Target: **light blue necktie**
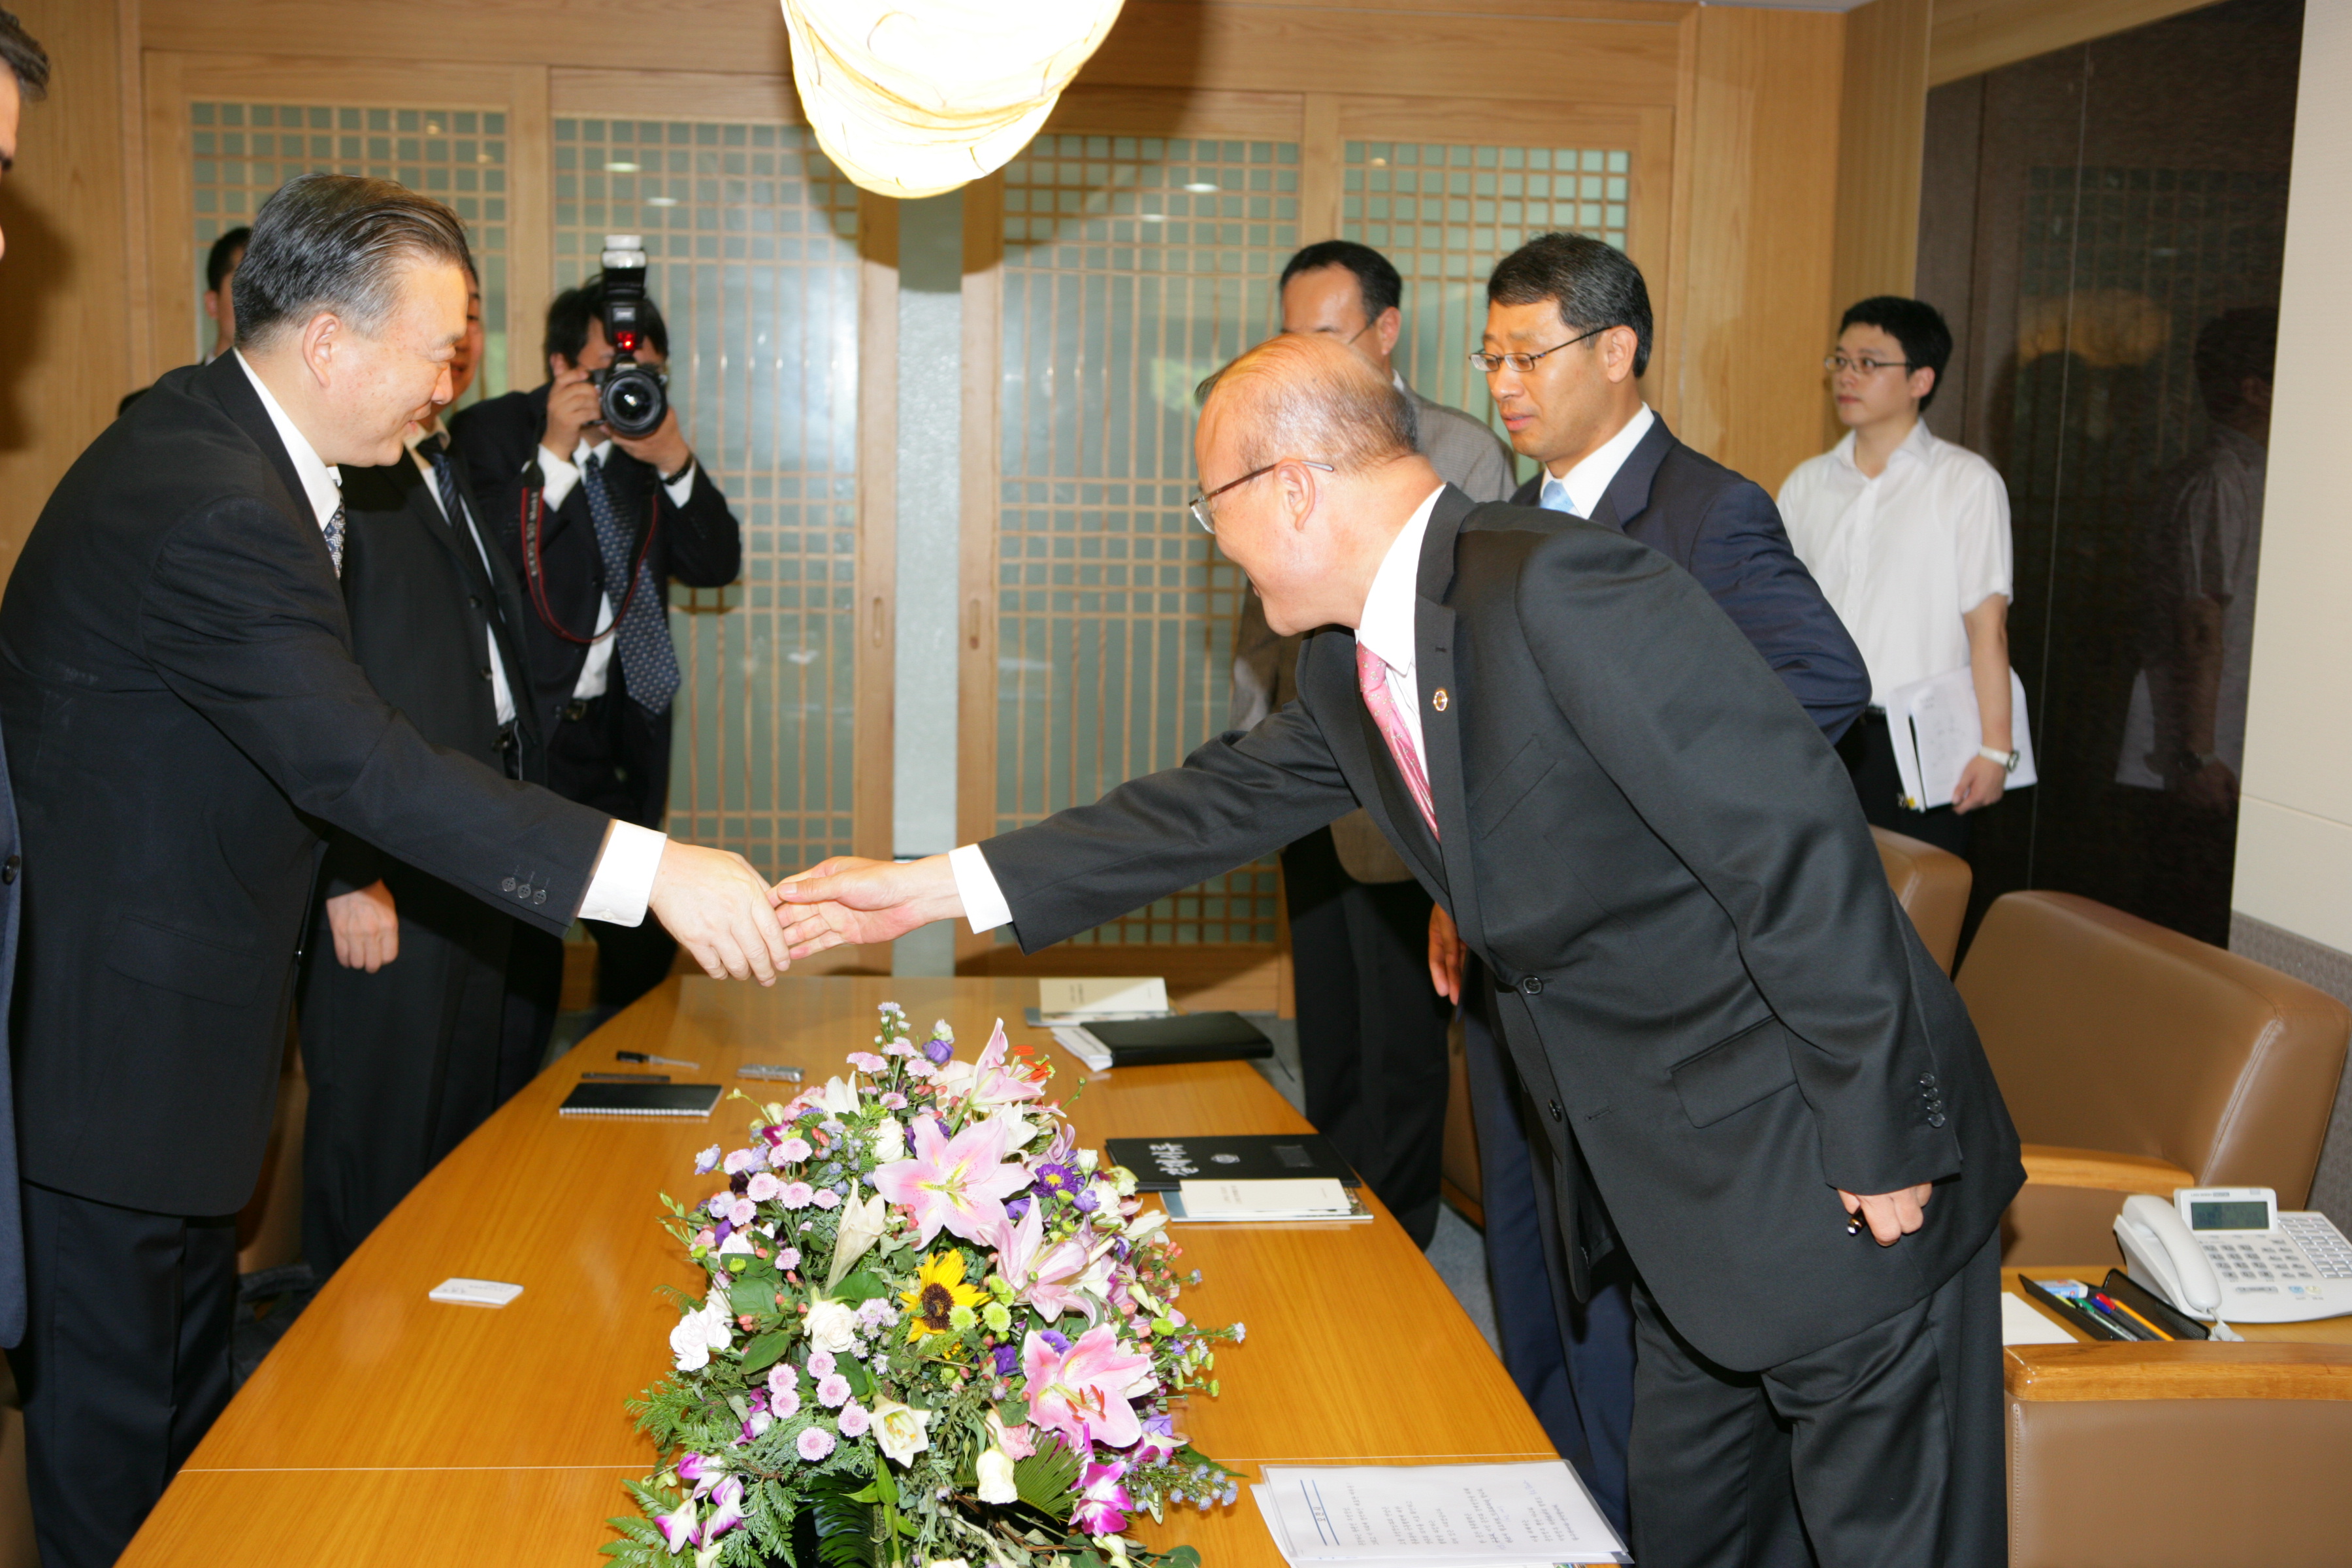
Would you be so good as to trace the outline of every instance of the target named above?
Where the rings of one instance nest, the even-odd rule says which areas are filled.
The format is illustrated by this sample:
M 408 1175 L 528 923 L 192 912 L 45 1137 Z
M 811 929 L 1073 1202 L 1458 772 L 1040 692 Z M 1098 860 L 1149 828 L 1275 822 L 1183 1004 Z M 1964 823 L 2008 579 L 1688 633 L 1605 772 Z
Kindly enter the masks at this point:
M 1563 479 L 1547 475 L 1538 501 L 1541 508 L 1576 516 L 1582 516 L 1575 509 Z
M 621 617 L 615 635 L 618 656 L 631 700 L 656 716 L 667 711 L 681 681 L 660 587 L 647 564 L 638 566 L 635 594 L 628 593 L 635 540 L 606 487 L 602 460 L 591 455 L 583 466 L 582 474 L 603 562 L 605 591 Z

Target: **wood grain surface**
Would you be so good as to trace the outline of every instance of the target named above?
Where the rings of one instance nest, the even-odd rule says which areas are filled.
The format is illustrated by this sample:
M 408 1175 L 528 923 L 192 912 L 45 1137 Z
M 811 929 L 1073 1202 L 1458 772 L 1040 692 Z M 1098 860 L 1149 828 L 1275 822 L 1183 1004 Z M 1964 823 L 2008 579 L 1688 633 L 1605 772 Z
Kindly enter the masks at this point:
M 123 1559 L 125 1568 L 234 1562 L 246 1565 L 454 1561 L 589 1564 L 609 1534 L 602 1521 L 627 1506 L 619 1481 L 649 1469 L 652 1455 L 624 1405 L 666 1372 L 676 1310 L 656 1288 L 698 1289 L 698 1278 L 656 1223 L 662 1190 L 690 1202 L 707 1183 L 690 1171 L 698 1148 L 740 1138 L 753 1109 L 730 1098 L 706 1121 L 573 1121 L 554 1112 L 583 1070 L 617 1071 L 616 1049 L 651 1050 L 700 1066 L 648 1069 L 779 1099 L 781 1087 L 736 1078 L 744 1061 L 798 1064 L 821 1078 L 870 1041 L 876 1003 L 898 1000 L 918 1026 L 948 1017 L 966 1051 L 977 1051 L 995 1018 L 1056 1063 L 1055 1089 L 1090 1145 L 1108 1136 L 1303 1131 L 1304 1121 L 1245 1064 L 1207 1064 L 1092 1075 L 1018 1021 L 1034 982 L 789 977 L 769 991 L 688 977 L 667 983 L 562 1058 L 443 1163 L 326 1286 L 207 1436 Z M 1541 1458 L 1552 1450 L 1499 1363 L 1422 1256 L 1384 1210 L 1371 1224 L 1180 1227 L 1185 1259 L 1206 1276 L 1185 1306 L 1203 1321 L 1246 1321 L 1247 1342 L 1220 1353 L 1221 1399 L 1194 1401 L 1179 1424 L 1206 1451 L 1249 1469 L 1269 1460 Z M 1277 1564 L 1279 1558 L 1248 1503 L 1142 1530 L 1153 1543 L 1196 1542 L 1213 1564 Z M 515 1303 L 497 1311 L 429 1302 L 426 1290 L 449 1276 L 488 1277 L 525 1286 Z
M 2012 1398 L 2042 1401 L 2221 1398 L 2352 1399 L 2352 1316 L 2283 1324 L 2231 1324 L 2247 1342 L 2179 1342 L 2169 1343 L 2126 1343 L 2095 1340 L 2020 1290 L 2020 1276 L 2039 1279 L 2074 1279 L 2095 1284 L 2105 1277 L 2107 1265 L 2003 1269 L 2004 1287 L 2074 1336 L 2070 1344 L 2007 1346 L 2004 1356 L 2007 1390 Z

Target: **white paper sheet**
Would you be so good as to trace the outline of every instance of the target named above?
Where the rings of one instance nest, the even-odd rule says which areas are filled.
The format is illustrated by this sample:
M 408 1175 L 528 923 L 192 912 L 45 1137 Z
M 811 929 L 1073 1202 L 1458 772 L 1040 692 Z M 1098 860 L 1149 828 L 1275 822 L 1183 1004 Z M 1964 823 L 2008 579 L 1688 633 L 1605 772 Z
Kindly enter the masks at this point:
M 1949 805 L 1965 764 L 1977 756 L 1982 742 L 1980 718 L 1970 668 L 1963 668 L 1895 689 L 1887 696 L 1886 708 L 1906 805 L 1917 811 Z M 2020 754 L 2019 765 L 2007 778 L 2005 789 L 2012 790 L 2032 785 L 2037 778 L 2024 694 L 2020 678 L 2011 669 L 2012 744 Z
M 1514 1568 L 1535 1563 L 1613 1563 L 1626 1561 L 1621 1542 L 1569 1466 L 1555 1460 L 1537 1463 L 1430 1466 L 1265 1467 L 1264 1484 L 1251 1489 L 1277 1546 L 1293 1564 L 1409 1563 L 1430 1568 Z
M 1161 977 L 1080 977 L 1076 978 L 1042 978 L 1039 982 L 1039 1012 L 1047 1023 L 1087 1018 L 1103 1019 L 1165 1015 L 1170 1009 L 1165 982 Z
M 2000 1298 L 2002 1342 L 2005 1346 L 2072 1342 L 2074 1338 L 2032 1304 L 2012 1292 L 2004 1290 Z
M 1178 1184 L 1187 1217 L 1197 1220 L 1255 1218 L 1345 1217 L 1354 1207 L 1343 1184 L 1335 1178 L 1244 1180 L 1187 1179 Z

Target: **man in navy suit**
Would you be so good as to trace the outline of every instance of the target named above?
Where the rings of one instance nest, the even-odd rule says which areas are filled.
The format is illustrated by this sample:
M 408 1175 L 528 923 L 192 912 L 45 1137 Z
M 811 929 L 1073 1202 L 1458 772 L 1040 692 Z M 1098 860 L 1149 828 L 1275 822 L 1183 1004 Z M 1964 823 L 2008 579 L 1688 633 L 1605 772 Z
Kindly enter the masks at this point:
M 1554 232 L 1530 241 L 1498 265 L 1488 283 L 1489 312 L 1481 353 L 1475 354 L 1516 449 L 1542 467 L 1511 500 L 1587 519 L 1662 552 L 1697 580 L 1832 742 L 1865 708 L 1871 687 L 1859 651 L 1790 545 L 1771 498 L 1757 485 L 1682 445 L 1643 400 L 1637 384 L 1650 354 L 1653 315 L 1642 273 L 1620 250 L 1587 237 Z M 1534 1178 L 1524 1091 L 1496 1037 L 1490 984 L 1462 945 L 1442 903 L 1432 911 L 1432 973 L 1440 992 L 1465 1003 L 1465 1042 L 1494 1303 L 1506 1365 L 1562 1454 L 1575 1463 L 1622 1531 L 1627 1527 L 1626 1459 L 1632 1420 L 1635 1324 L 1623 1252 L 1595 1258 L 1581 1300 L 1571 1288 L 1549 1184 Z
M 0 1346 L 14 1348 L 21 1340 L 26 1321 L 22 1222 L 18 1195 L 15 1125 L 9 1074 L 0 1070 Z M 45 52 L 9 12 L 0 11 L 0 174 L 14 166 L 22 102 L 44 97 L 50 67 Z M 16 817 L 4 755 L 0 757 L 0 1052 L 5 1052 L 17 940 L 21 861 Z

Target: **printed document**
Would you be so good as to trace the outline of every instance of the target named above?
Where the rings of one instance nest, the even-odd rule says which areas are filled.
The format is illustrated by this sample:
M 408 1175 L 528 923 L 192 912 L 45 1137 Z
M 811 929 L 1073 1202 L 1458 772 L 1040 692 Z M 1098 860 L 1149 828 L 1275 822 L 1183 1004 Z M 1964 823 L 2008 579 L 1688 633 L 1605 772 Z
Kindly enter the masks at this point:
M 1265 1467 L 1264 1482 L 1251 1490 L 1286 1561 L 1297 1565 L 1411 1563 L 1464 1568 L 1517 1568 L 1528 1564 L 1616 1563 L 1627 1561 L 1622 1543 L 1576 1476 L 1563 1461 L 1441 1466 Z

